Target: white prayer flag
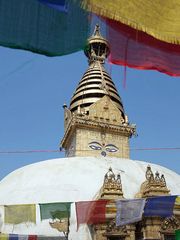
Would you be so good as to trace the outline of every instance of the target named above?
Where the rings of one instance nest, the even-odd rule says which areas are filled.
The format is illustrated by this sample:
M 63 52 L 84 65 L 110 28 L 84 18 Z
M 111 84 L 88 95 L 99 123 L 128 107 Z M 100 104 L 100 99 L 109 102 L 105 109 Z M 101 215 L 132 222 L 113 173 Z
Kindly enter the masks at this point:
M 18 235 L 18 240 L 28 240 L 28 235 Z
M 140 221 L 142 218 L 142 216 L 145 204 L 146 199 L 132 199 L 130 200 L 120 200 L 116 201 L 117 212 L 116 215 L 116 226 L 121 226 L 129 224 Z

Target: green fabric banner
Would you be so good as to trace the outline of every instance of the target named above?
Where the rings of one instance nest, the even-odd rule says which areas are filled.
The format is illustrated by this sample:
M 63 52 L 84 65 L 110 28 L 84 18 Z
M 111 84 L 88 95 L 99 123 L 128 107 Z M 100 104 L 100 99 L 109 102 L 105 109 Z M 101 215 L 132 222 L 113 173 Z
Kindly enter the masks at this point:
M 22 205 L 6 205 L 5 208 L 5 223 L 13 224 L 17 224 L 25 222 L 32 222 L 36 223 L 36 206 L 33 204 L 24 204 Z
M 41 3 L 37 0 L 20 0 L 16 1 L 12 0 L 0 0 L 0 45 L 13 48 L 18 48 L 50 56 L 58 56 L 72 53 L 84 48 L 86 40 L 89 34 L 90 25 L 88 21 L 88 13 L 79 7 L 78 1 L 68 0 L 68 13 L 58 11 L 57 9 L 51 8 Z
M 46 219 L 57 219 L 61 220 L 62 219 L 69 218 L 70 216 L 70 212 L 71 202 L 64 202 L 60 203 L 55 203 L 39 204 L 40 206 L 40 210 L 41 220 Z

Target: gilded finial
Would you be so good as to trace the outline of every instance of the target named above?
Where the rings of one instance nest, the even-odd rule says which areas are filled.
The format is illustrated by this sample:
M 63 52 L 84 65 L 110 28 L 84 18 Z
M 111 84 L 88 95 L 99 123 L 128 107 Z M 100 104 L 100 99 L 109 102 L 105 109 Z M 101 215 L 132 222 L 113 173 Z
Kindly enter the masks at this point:
M 100 28 L 99 24 L 96 24 L 95 27 L 93 35 L 96 36 L 101 36 L 102 37 L 100 33 Z
M 97 23 L 96 25 L 93 34 L 87 41 L 87 44 L 84 51 L 86 56 L 88 57 L 90 65 L 92 62 L 96 62 L 99 61 L 102 65 L 109 54 L 110 53 L 110 49 L 108 41 L 103 37 L 102 36 L 100 32 L 100 27 Z

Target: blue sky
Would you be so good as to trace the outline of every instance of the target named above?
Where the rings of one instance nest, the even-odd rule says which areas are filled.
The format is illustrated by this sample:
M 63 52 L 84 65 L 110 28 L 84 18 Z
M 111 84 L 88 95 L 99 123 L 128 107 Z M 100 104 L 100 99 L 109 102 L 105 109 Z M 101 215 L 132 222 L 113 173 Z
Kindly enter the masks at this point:
M 60 141 L 63 136 L 63 110 L 62 106 L 64 103 L 69 104 L 71 96 L 88 65 L 87 60 L 82 51 L 65 56 L 51 58 L 25 51 L 11 49 L 0 47 L 0 64 L 1 68 L 0 75 L 0 151 L 35 150 L 58 150 Z M 123 88 L 123 76 L 124 68 L 119 66 L 114 66 L 107 65 L 107 70 L 112 69 L 112 77 L 123 101 L 125 110 L 130 122 L 137 124 L 137 129 L 138 137 L 133 137 L 130 141 L 131 149 L 131 159 L 141 160 L 162 165 L 180 173 L 180 150 L 166 150 L 144 151 L 132 150 L 138 148 L 159 148 L 180 147 L 180 109 L 179 105 L 180 101 L 180 78 L 175 78 L 153 71 L 147 71 L 127 69 L 127 79 L 126 88 Z M 48 159 L 63 157 L 64 153 L 26 153 L 22 154 L 8 153 L 0 153 L 0 180 L 12 171 L 25 165 Z

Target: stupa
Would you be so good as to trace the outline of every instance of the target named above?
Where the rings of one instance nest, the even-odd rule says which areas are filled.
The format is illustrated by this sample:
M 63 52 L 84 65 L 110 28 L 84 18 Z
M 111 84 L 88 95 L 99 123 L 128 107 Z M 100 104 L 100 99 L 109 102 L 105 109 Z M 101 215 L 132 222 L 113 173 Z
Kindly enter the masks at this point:
M 131 160 L 129 154 L 129 138 L 136 134 L 136 126 L 129 123 L 122 101 L 114 84 L 110 76 L 104 68 L 104 64 L 107 57 L 110 52 L 110 46 L 106 39 L 102 36 L 98 25 L 97 25 L 92 36 L 87 41 L 87 45 L 85 49 L 85 54 L 88 58 L 89 66 L 79 83 L 68 107 L 64 104 L 64 136 L 59 147 L 65 149 L 65 158 L 47 160 L 26 166 L 18 169 L 6 176 L 0 183 L 0 232 L 5 233 L 30 234 L 42 235 L 51 237 L 56 236 L 66 236 L 58 228 L 58 222 L 50 223 L 48 219 L 41 221 L 38 215 L 35 224 L 27 224 L 23 223 L 15 225 L 4 223 L 4 205 L 49 203 L 58 202 L 73 202 L 71 206 L 71 215 L 69 224 L 68 239 L 75 240 L 113 240 L 122 239 L 126 240 L 147 239 L 173 239 L 174 235 L 174 231 L 180 227 L 180 205 L 175 205 L 174 213 L 173 217 L 169 218 L 151 217 L 144 219 L 140 222 L 121 227 L 116 227 L 115 220 L 115 200 L 125 198 L 144 198 L 153 196 L 170 195 L 176 195 L 180 194 L 180 176 L 176 173 L 168 169 L 158 165 L 136 160 Z M 97 200 L 98 199 L 107 199 L 111 202 L 107 207 L 107 222 L 103 224 L 90 225 L 81 224 L 77 232 L 77 223 L 74 202 L 83 201 Z

